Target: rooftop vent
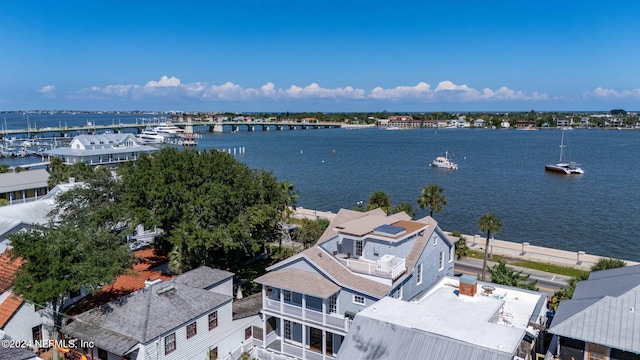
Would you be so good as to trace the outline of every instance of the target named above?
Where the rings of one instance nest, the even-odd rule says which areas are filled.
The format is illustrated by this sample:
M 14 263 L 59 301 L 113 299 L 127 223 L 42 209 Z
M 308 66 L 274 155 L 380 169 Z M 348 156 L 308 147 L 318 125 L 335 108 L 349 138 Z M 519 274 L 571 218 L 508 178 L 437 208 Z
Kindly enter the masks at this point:
M 405 233 L 406 233 L 406 229 L 402 227 L 398 226 L 390 225 L 382 225 L 377 227 L 376 227 L 373 232 L 376 235 L 381 235 L 385 236 L 396 237 Z
M 147 287 L 158 283 L 162 280 L 160 278 L 154 279 L 147 278 L 146 280 L 145 278 L 145 287 Z
M 158 290 L 156 293 L 159 295 L 165 294 L 173 290 L 175 290 L 175 287 L 172 285 L 168 285 Z

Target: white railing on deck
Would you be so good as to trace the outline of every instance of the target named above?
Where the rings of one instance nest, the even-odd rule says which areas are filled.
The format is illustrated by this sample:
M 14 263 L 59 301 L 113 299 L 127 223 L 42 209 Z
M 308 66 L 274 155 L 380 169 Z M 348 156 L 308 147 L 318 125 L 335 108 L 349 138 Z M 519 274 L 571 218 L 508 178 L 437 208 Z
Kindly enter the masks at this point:
M 275 300 L 267 298 L 265 298 L 263 303 L 265 309 L 313 322 L 319 324 L 329 326 L 335 329 L 338 329 L 346 332 L 349 328 L 351 320 L 348 319 L 337 314 L 324 314 L 323 312 L 302 307 L 297 305 L 285 303 L 281 303 Z M 270 343 L 268 336 L 266 344 Z
M 394 279 L 406 270 L 405 262 L 405 258 L 396 258 L 392 267 L 385 266 L 370 262 L 348 259 L 344 259 L 338 258 L 337 260 L 352 271 L 365 274 L 372 275 L 385 278 Z

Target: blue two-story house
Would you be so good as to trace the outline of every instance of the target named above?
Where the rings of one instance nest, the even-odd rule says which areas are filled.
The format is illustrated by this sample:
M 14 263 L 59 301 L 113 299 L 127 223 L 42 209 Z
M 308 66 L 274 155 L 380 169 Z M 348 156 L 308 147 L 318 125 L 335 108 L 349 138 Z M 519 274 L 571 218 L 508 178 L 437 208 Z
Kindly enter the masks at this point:
M 254 280 L 263 287 L 263 350 L 301 359 L 334 359 L 356 314 L 386 296 L 407 300 L 419 297 L 442 277 L 453 274 L 454 245 L 431 217 L 413 221 L 406 213 L 399 213 L 388 216 L 380 209 L 363 212 L 342 209 L 336 216 L 315 246 L 268 268 L 268 273 Z

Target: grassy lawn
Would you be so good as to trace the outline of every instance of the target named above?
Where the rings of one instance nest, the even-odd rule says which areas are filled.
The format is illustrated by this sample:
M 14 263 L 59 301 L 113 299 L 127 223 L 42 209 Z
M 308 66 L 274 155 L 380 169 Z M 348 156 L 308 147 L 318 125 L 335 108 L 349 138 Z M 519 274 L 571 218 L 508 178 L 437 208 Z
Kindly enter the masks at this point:
M 506 264 L 536 270 L 562 275 L 577 277 L 586 271 L 571 268 L 548 264 L 525 260 L 514 259 L 494 254 L 491 260 L 496 261 L 499 259 L 503 260 Z M 467 253 L 469 258 L 482 259 L 485 253 L 471 250 Z

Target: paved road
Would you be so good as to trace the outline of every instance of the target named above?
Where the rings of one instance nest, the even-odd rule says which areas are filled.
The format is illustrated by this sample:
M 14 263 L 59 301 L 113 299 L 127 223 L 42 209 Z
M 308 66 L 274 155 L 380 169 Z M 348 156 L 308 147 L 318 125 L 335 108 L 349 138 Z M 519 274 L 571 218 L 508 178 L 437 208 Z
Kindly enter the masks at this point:
M 512 268 L 525 274 L 530 274 L 530 280 L 537 280 L 537 286 L 541 291 L 546 292 L 550 295 L 561 288 L 568 288 L 571 277 L 549 273 L 541 271 L 517 267 L 509 265 Z M 482 259 L 466 258 L 455 261 L 454 273 L 458 274 L 462 273 L 476 275 L 480 278 L 482 270 Z M 492 267 L 498 263 L 488 261 L 488 267 Z

